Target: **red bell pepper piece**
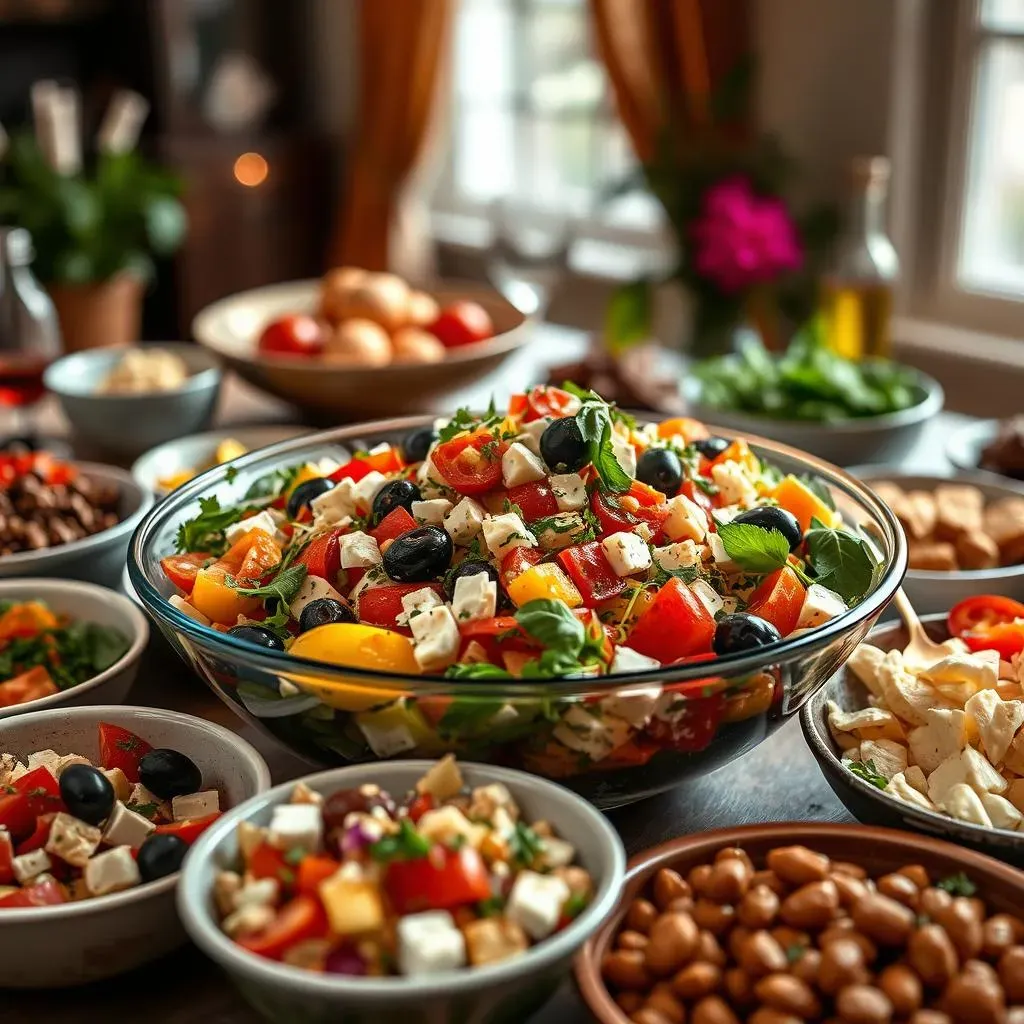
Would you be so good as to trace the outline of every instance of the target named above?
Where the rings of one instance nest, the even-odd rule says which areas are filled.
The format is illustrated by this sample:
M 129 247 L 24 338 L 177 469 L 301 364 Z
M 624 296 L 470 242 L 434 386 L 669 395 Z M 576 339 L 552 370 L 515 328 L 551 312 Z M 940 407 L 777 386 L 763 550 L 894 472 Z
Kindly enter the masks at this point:
M 352 459 L 330 474 L 328 478 L 334 482 L 338 482 L 344 479 L 350 479 L 357 482 L 367 475 L 370 471 L 370 467 L 361 459 Z
M 224 813 L 219 811 L 199 818 L 193 818 L 157 825 L 154 833 L 174 835 L 190 845 Z
M 442 589 L 439 583 L 420 583 L 397 584 L 372 588 L 363 592 L 359 599 L 359 617 L 362 622 L 389 629 L 398 629 L 397 617 L 403 612 L 402 597 L 425 588 L 433 589 L 441 597 Z
M 12 862 L 14 855 L 14 845 L 10 833 L 5 829 L 0 829 L 0 885 L 7 885 L 14 881 L 14 875 Z
M 13 840 L 17 841 L 31 834 L 35 825 L 35 816 L 31 808 L 30 799 L 23 793 L 15 792 L 0 796 L 0 827 L 6 828 Z
M 14 789 L 28 797 L 30 810 L 36 816 L 66 810 L 65 805 L 61 797 L 58 780 L 47 767 L 41 765 L 22 776 L 12 784 Z
M 543 557 L 543 552 L 536 548 L 525 548 L 519 547 L 513 549 L 503 558 L 500 570 L 500 574 L 503 584 L 507 587 L 514 579 L 533 566 L 538 564 Z
M 327 581 L 333 585 L 341 566 L 340 545 L 340 537 L 345 531 L 335 530 L 314 539 L 298 556 L 295 562 L 306 566 L 308 575 L 318 577 Z
M 479 853 L 470 846 L 457 850 L 435 845 L 428 856 L 411 860 L 393 861 L 389 864 L 385 878 L 385 890 L 396 912 L 401 915 L 434 909 L 448 909 L 485 900 L 492 896 L 487 869 Z
M 325 936 L 328 929 L 326 913 L 319 899 L 306 895 L 299 895 L 285 904 L 268 927 L 255 935 L 236 939 L 239 945 L 253 953 L 271 959 L 280 959 L 288 949 L 300 942 Z
M 958 637 L 964 641 L 972 651 L 997 650 L 1002 659 L 1007 661 L 1024 650 L 1024 624 L 1017 620 L 1024 619 L 1024 605 L 1010 598 L 994 595 L 978 595 L 961 601 L 950 610 L 947 621 L 951 635 Z
M 38 906 L 57 905 L 68 901 L 62 886 L 54 879 L 47 879 L 25 888 L 19 889 L 0 899 L 0 908 L 34 907 Z
M 434 809 L 435 802 L 432 793 L 424 793 L 416 795 L 409 807 L 409 817 L 412 822 L 416 823 L 429 811 Z
M 15 851 L 16 856 L 31 852 L 45 846 L 48 841 L 53 822 L 56 816 L 55 812 L 41 814 L 36 820 L 33 832 L 18 844 Z
M 369 531 L 370 535 L 375 538 L 379 546 L 388 540 L 392 540 L 405 533 L 416 528 L 417 524 L 415 520 L 405 507 L 399 506 L 386 515 L 379 525 Z
M 608 560 L 600 543 L 594 541 L 564 549 L 558 553 L 558 559 L 583 598 L 584 605 L 593 608 L 602 602 L 618 596 L 626 589 L 626 580 L 617 576 Z
M 526 412 L 529 406 L 526 393 L 515 393 L 510 396 L 508 407 L 508 417 L 520 417 Z
M 751 596 L 747 611 L 764 619 L 774 625 L 784 637 L 794 630 L 804 602 L 806 590 L 794 571 L 788 566 L 784 566 L 764 579 Z
M 595 490 L 591 496 L 591 509 L 599 522 L 601 538 L 617 532 L 633 532 L 640 523 L 645 523 L 650 528 L 653 542 L 657 543 L 663 533 L 663 525 L 669 514 L 667 506 L 660 504 L 645 506 L 641 505 L 634 511 L 622 507 L 616 498 Z
M 628 646 L 641 653 L 665 663 L 710 650 L 715 630 L 715 620 L 701 601 L 679 578 L 672 578 L 664 584 L 650 605 L 633 626 L 627 641 Z
M 100 760 L 105 769 L 119 768 L 132 784 L 139 782 L 139 763 L 142 757 L 153 749 L 149 743 L 123 727 L 108 723 L 100 723 L 99 728 Z
M 507 498 L 509 502 L 519 507 L 522 513 L 522 518 L 526 523 L 557 514 L 558 506 L 552 490 L 546 481 L 535 481 L 510 488 L 507 492 Z

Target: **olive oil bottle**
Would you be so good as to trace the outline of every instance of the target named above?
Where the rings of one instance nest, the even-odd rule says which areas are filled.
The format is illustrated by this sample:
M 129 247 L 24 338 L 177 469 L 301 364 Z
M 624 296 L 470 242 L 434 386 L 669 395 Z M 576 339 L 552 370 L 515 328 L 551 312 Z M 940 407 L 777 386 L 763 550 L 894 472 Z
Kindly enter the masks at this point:
M 822 309 L 827 342 L 834 351 L 849 359 L 889 356 L 894 287 L 899 275 L 899 259 L 886 230 L 886 204 L 891 165 L 886 157 L 854 158 L 850 168 L 850 201 L 843 232 L 837 244 L 832 269 L 825 275 L 822 285 Z

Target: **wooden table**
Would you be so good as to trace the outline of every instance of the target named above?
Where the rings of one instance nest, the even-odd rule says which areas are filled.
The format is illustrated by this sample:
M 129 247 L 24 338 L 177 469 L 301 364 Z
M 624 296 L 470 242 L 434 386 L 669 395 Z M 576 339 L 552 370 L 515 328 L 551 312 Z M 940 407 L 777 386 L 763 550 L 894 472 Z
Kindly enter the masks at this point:
M 731 825 L 772 821 L 805 820 L 840 822 L 853 820 L 831 791 L 806 746 L 794 718 L 753 751 L 711 775 L 644 802 L 608 813 L 630 854 L 679 835 Z M 259 1020 L 216 966 L 191 946 L 152 965 L 105 982 L 70 990 L 0 995 L 1 1024 L 109 1024 L 145 1021 L 149 1024 L 246 1024 Z M 277 784 L 306 771 L 308 766 L 237 718 L 180 660 L 157 634 L 146 653 L 131 702 L 173 708 L 222 724 L 239 732 L 264 754 Z M 545 329 L 536 342 L 517 355 L 504 370 L 453 400 L 448 412 L 464 402 L 485 402 L 493 391 L 499 402 L 524 381 L 543 380 L 545 366 L 570 360 L 582 350 L 583 338 L 573 332 Z M 295 413 L 285 405 L 256 392 L 235 379 L 226 382 L 219 419 L 224 425 L 293 420 Z M 968 418 L 944 413 L 925 433 L 905 467 L 922 473 L 945 468 L 943 436 Z M 568 981 L 554 998 L 529 1024 L 581 1024 L 592 1019 Z M 47 410 L 46 428 L 60 432 L 59 416 Z

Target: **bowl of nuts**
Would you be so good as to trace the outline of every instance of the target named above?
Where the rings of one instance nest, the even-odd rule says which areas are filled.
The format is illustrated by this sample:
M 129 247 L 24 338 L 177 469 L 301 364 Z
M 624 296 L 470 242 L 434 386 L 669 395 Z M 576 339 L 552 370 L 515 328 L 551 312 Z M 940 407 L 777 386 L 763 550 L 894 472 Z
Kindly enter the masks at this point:
M 133 531 L 153 503 L 152 494 L 136 482 L 129 473 L 112 466 L 82 462 L 74 463 L 62 462 L 45 452 L 0 456 L 0 578 L 38 576 L 83 580 L 116 589 L 123 573 L 129 539 Z
M 886 829 L 841 825 L 788 823 L 727 829 L 679 838 L 632 859 L 619 906 L 585 945 L 574 970 L 583 998 L 601 1024 L 717 1024 L 845 1021 L 858 1024 L 890 1024 L 891 1020 L 928 1024 L 999 1024 L 1020 1021 L 1024 1006 L 1024 874 L 993 859 L 945 842 Z

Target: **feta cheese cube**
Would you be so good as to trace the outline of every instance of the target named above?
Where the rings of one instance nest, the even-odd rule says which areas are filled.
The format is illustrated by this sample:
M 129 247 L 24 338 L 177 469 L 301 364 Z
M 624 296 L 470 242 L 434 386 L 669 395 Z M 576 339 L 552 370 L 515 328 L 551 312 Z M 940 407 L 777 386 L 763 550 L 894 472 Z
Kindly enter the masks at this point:
M 248 881 L 235 892 L 232 899 L 232 907 L 236 910 L 246 907 L 261 906 L 270 906 L 276 903 L 280 887 L 278 880 L 274 878 L 266 877 Z
M 634 532 L 618 532 L 607 537 L 600 543 L 612 568 L 618 576 L 623 577 L 648 569 L 652 565 L 651 551 L 643 539 Z
M 353 480 L 347 478 L 340 481 L 331 489 L 313 499 L 310 504 L 315 527 L 339 526 L 346 525 L 357 512 L 357 500 L 356 485 Z
M 116 800 L 123 802 L 128 802 L 132 789 L 132 785 L 120 768 L 113 768 L 111 769 L 101 769 L 102 774 L 110 781 L 113 786 Z
M 158 815 L 162 817 L 170 817 L 170 805 L 147 789 L 142 783 L 135 783 L 132 788 L 127 803 L 129 809 L 148 806 L 152 805 L 153 811 L 152 815 L 143 815 L 151 817 Z
M 521 425 L 521 434 L 515 439 L 536 455 L 540 455 L 540 438 L 549 425 L 554 422 L 554 417 L 546 416 Z
M 271 906 L 247 906 L 231 913 L 221 922 L 221 930 L 231 938 L 237 939 L 256 934 L 266 929 L 273 921 L 276 916 L 276 912 Z
M 702 603 L 713 618 L 724 608 L 724 600 L 706 580 L 698 578 L 689 584 L 689 588 Z
M 696 565 L 700 562 L 700 555 L 693 540 L 684 540 L 655 548 L 652 554 L 654 562 L 662 569 L 668 572 L 678 569 Z
M 211 620 L 192 605 L 189 601 L 177 594 L 174 594 L 169 597 L 169 602 L 173 607 L 200 624 L 206 626 L 211 626 Z
M 656 659 L 643 655 L 627 646 L 621 645 L 616 648 L 609 670 L 610 674 L 643 671 L 659 668 L 661 663 Z
M 664 532 L 669 539 L 675 541 L 688 539 L 698 543 L 702 542 L 707 534 L 707 518 L 701 507 L 684 495 L 677 495 L 667 502 L 669 513 L 663 525 Z
M 612 435 L 612 446 L 615 458 L 625 473 L 633 479 L 636 475 L 637 458 L 634 446 L 627 440 L 617 435 Z
M 349 594 L 349 601 L 358 612 L 358 599 L 366 591 L 393 583 L 381 567 L 374 567 L 367 570 L 360 581 L 351 590 Z
M 378 886 L 371 881 L 345 877 L 343 868 L 320 884 L 319 894 L 327 914 L 331 931 L 339 936 L 354 935 L 377 931 L 385 924 L 385 912 Z
M 387 477 L 383 474 L 374 470 L 359 480 L 355 487 L 355 502 L 357 511 L 362 514 L 368 513 L 372 507 L 374 499 L 379 491 L 387 482 Z
M 429 499 L 446 497 L 453 493 L 433 463 L 429 454 L 421 465 L 417 473 L 417 483 L 424 498 Z
M 713 481 L 719 489 L 723 502 L 728 505 L 740 505 L 746 508 L 757 502 L 757 491 L 742 465 L 731 460 L 712 466 L 711 472 Z
M 452 510 L 453 506 L 452 502 L 445 498 L 436 498 L 427 500 L 415 501 L 411 503 L 411 513 L 414 519 L 421 525 L 429 525 L 442 526 L 446 515 Z
M 62 755 L 51 749 L 47 749 L 29 754 L 27 760 L 27 765 L 28 773 L 40 767 L 46 767 L 53 776 L 56 781 L 57 777 L 57 766 Z
M 553 836 L 543 838 L 543 847 L 541 853 L 541 861 L 543 866 L 551 870 L 572 865 L 576 855 L 575 847 L 567 841 Z
M 469 961 L 475 967 L 496 963 L 521 955 L 527 950 L 529 944 L 525 933 L 519 925 L 502 916 L 471 920 L 463 929 Z
M 537 542 L 535 537 L 526 527 L 519 515 L 513 512 L 490 517 L 483 522 L 483 535 L 488 548 L 493 556 L 499 561 L 512 550 L 518 547 L 535 547 Z
M 506 786 L 501 783 L 491 783 L 473 789 L 468 813 L 471 819 L 492 821 L 500 809 L 514 822 L 519 816 L 519 809 L 513 796 Z
M 393 716 L 368 716 L 360 715 L 357 719 L 358 725 L 368 744 L 378 757 L 390 757 L 416 747 L 419 741 L 412 731 L 408 722 Z
M 11 866 L 15 879 L 23 886 L 39 875 L 49 871 L 52 867 L 52 862 L 45 849 L 39 848 L 14 857 L 11 862 Z
M 443 525 L 455 544 L 467 547 L 480 532 L 486 516 L 484 509 L 471 498 L 464 497 L 444 516 Z
M 355 531 L 340 538 L 341 567 L 345 569 L 356 568 L 368 568 L 381 562 L 382 557 L 376 539 L 362 531 Z
M 720 571 L 727 574 L 739 571 L 739 565 L 733 561 L 726 550 L 724 543 L 718 533 L 708 533 L 705 538 L 712 559 Z
M 481 572 L 460 577 L 456 580 L 452 603 L 452 613 L 457 623 L 462 623 L 495 617 L 497 602 L 497 583 L 489 578 L 486 573 Z
M 419 666 L 427 672 L 442 669 L 453 663 L 457 657 L 461 641 L 458 626 L 449 608 L 444 604 L 427 609 L 409 620 L 409 627 L 413 633 L 414 649 L 414 656 Z
M 289 613 L 296 621 L 300 618 L 304 608 L 313 601 L 322 598 L 329 598 L 344 602 L 341 594 L 325 580 L 316 576 L 306 576 L 296 596 L 289 606 Z
M 548 481 L 560 512 L 580 511 L 587 505 L 588 497 L 585 484 L 578 473 L 553 474 Z
M 570 546 L 577 542 L 577 538 L 585 531 L 586 525 L 581 515 L 574 512 L 559 512 L 552 516 L 545 518 L 541 524 L 534 524 L 539 545 L 546 551 L 557 551 Z
M 172 816 L 175 821 L 206 817 L 220 811 L 218 790 L 206 790 L 197 793 L 175 796 L 172 800 Z
M 267 510 L 263 510 L 257 514 L 227 527 L 224 532 L 225 538 L 229 546 L 235 543 L 252 530 L 258 529 L 274 537 L 277 531 L 277 525 Z
M 134 849 L 138 848 L 156 826 L 150 819 L 116 802 L 103 831 L 103 839 L 107 846 L 126 846 Z
M 308 852 L 315 852 L 319 850 L 322 838 L 323 826 L 320 808 L 313 804 L 293 804 L 289 803 L 276 806 L 273 811 L 269 828 L 270 842 L 277 848 L 287 850 L 298 847 Z
M 91 858 L 84 867 L 84 880 L 86 888 L 94 897 L 133 887 L 141 883 L 141 877 L 137 864 L 132 855 L 131 848 L 125 845 L 113 848 Z
M 553 729 L 553 737 L 565 747 L 587 755 L 594 763 L 602 760 L 629 739 L 632 730 L 627 721 L 601 713 L 600 707 L 591 705 L 589 709 L 575 704 L 563 715 L 561 720 Z
M 444 604 L 434 589 L 426 586 L 403 596 L 401 600 L 403 611 L 398 615 L 396 620 L 399 625 L 407 625 L 412 617 L 429 609 Z
M 521 926 L 528 935 L 537 942 L 552 934 L 560 918 L 562 907 L 570 895 L 569 887 L 563 879 L 554 875 L 543 875 L 525 869 L 519 873 L 510 892 L 506 909 L 506 917 Z
M 546 468 L 540 458 L 519 441 L 513 441 L 502 455 L 502 474 L 504 486 L 510 488 L 546 478 L 547 473 Z
M 424 813 L 417 824 L 419 831 L 427 838 L 433 842 L 448 844 L 460 839 L 473 847 L 478 847 L 486 836 L 488 831 L 486 826 L 471 822 L 459 808 L 450 804 Z
M 466 946 L 464 937 L 449 911 L 440 910 L 407 915 L 399 918 L 396 928 L 397 946 L 397 963 L 402 974 L 408 976 L 420 976 L 458 969 L 466 965 Z
M 82 755 L 76 754 L 70 754 L 60 757 L 56 766 L 56 772 L 58 779 L 66 769 L 74 765 L 81 765 L 92 766 L 90 759 Z
M 817 626 L 846 612 L 847 608 L 844 601 L 838 594 L 819 584 L 812 584 L 807 590 L 798 620 L 795 628 L 799 629 Z

